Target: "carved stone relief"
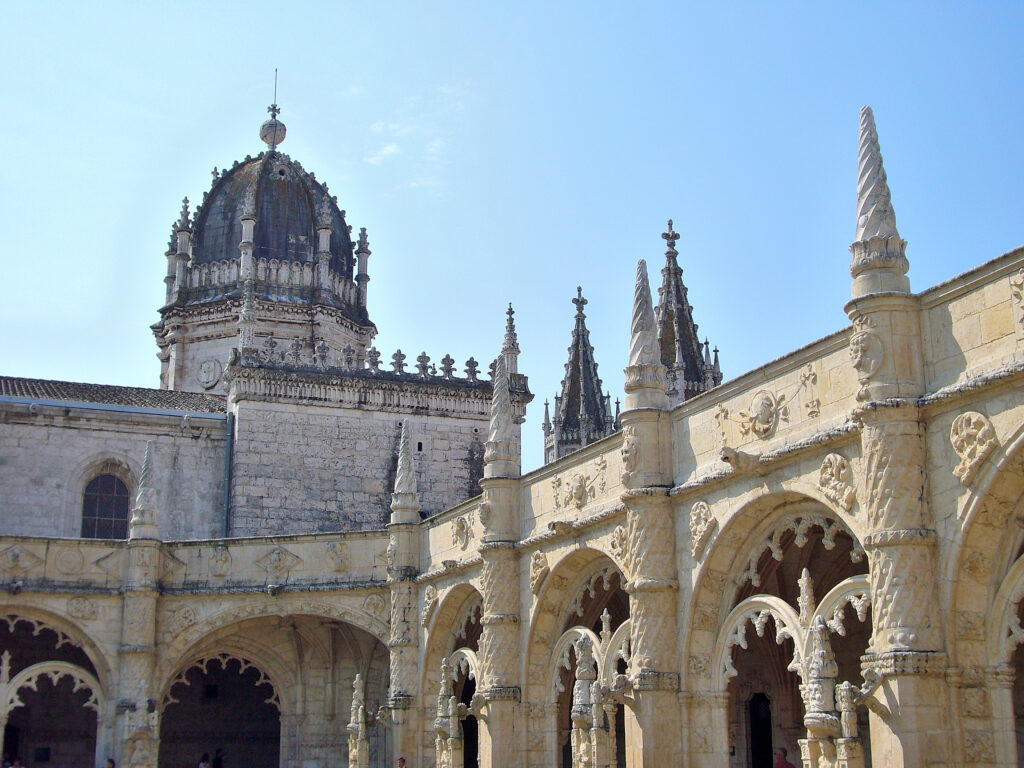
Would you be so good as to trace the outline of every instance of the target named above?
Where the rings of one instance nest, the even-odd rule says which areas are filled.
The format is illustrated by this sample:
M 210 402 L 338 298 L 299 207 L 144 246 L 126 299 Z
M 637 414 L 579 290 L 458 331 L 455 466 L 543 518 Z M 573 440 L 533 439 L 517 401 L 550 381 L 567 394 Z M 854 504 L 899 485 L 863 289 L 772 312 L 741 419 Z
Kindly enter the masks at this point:
M 176 636 L 195 623 L 197 619 L 196 613 L 193 607 L 189 606 L 185 606 L 172 613 L 169 621 L 171 633 Z
M 623 485 L 628 485 L 633 476 L 639 463 L 639 453 L 640 449 L 636 434 L 636 430 L 634 426 L 628 425 L 623 428 L 624 433 L 621 451 L 621 455 L 623 470 L 621 478 Z
M 857 394 L 857 400 L 865 400 L 869 398 L 867 387 L 870 380 L 877 372 L 881 366 L 884 358 L 884 347 L 875 330 L 876 324 L 873 318 L 865 316 L 858 316 L 853 320 L 854 333 L 850 336 L 849 347 L 849 353 L 851 364 L 857 372 L 861 387 Z
M 422 626 L 426 628 L 438 603 L 438 594 L 435 586 L 431 584 L 426 586 L 424 593 L 424 605 L 422 613 Z
M 775 431 L 780 421 L 789 421 L 789 411 L 784 394 L 773 394 L 765 390 L 761 390 L 753 397 L 749 409 L 739 412 L 741 433 L 747 435 L 752 433 L 757 437 L 763 439 L 770 437 Z
M 76 548 L 68 547 L 57 549 L 54 559 L 54 564 L 57 571 L 62 575 L 70 577 L 77 575 L 81 571 L 84 561 L 82 553 Z
M 474 536 L 472 526 L 472 512 L 466 515 L 458 518 L 454 521 L 452 532 L 452 540 L 454 545 L 458 546 L 461 550 L 466 550 L 470 541 Z
M 232 561 L 229 549 L 225 546 L 216 546 L 211 554 L 209 567 L 211 575 L 218 577 L 227 577 L 231 570 Z
M 824 458 L 819 471 L 818 486 L 824 495 L 847 511 L 851 510 L 855 502 L 855 493 L 852 483 L 852 473 L 848 460 L 839 454 L 831 453 Z
M 627 553 L 627 531 L 625 526 L 620 524 L 613 531 L 611 535 L 610 548 L 613 555 L 620 560 L 624 560 Z
M 550 570 L 546 555 L 540 551 L 535 551 L 531 558 L 530 575 L 530 583 L 533 594 L 538 594 L 541 586 Z
M 693 557 L 700 562 L 706 546 L 717 526 L 717 522 L 708 504 L 703 501 L 698 501 L 693 506 L 690 513 L 689 522 L 691 537 L 691 552 Z
M 256 561 L 256 564 L 267 572 L 268 576 L 281 579 L 288 577 L 290 571 L 301 562 L 301 558 L 280 546 L 276 546 Z
M 952 470 L 964 486 L 971 486 L 981 465 L 998 445 L 998 441 L 991 423 L 983 414 L 973 411 L 969 411 L 958 415 L 951 425 L 950 441 L 961 462 Z
M 203 388 L 208 390 L 213 388 L 217 384 L 221 377 L 222 369 L 220 362 L 213 358 L 209 358 L 200 362 L 197 376 L 197 380 Z
M 811 363 L 808 363 L 805 369 L 800 375 L 800 389 L 807 389 L 807 396 L 804 405 L 808 418 L 817 418 L 820 414 L 821 402 L 817 392 L 817 385 L 818 377 Z
M 68 599 L 67 609 L 68 615 L 81 620 L 93 620 L 97 618 L 98 612 L 96 605 L 88 598 L 83 596 L 78 596 Z
M 1017 320 L 1017 324 L 1023 332 L 1024 330 L 1024 267 L 1015 275 L 1010 278 L 1011 298 L 1019 313 Z
M 23 576 L 43 563 L 43 559 L 30 550 L 18 544 L 16 544 L 0 551 L 0 573 L 6 576 L 16 577 Z
M 348 545 L 343 542 L 334 542 L 327 545 L 327 555 L 331 568 L 336 572 L 343 572 L 349 568 L 349 552 Z
M 377 594 L 371 594 L 363 601 L 363 609 L 376 618 L 383 621 L 387 619 L 388 615 L 388 608 L 387 603 L 381 595 Z

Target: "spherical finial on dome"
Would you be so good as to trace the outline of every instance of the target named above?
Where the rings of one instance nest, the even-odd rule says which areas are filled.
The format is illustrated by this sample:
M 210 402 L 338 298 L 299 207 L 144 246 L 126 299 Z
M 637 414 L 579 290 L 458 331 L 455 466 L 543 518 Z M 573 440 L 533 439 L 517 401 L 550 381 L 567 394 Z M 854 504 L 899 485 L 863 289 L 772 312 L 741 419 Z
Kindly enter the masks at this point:
M 274 102 L 267 110 L 271 115 L 271 119 L 264 122 L 260 128 L 260 137 L 268 146 L 271 151 L 275 150 L 277 146 L 283 142 L 286 136 L 286 127 L 283 122 L 276 119 L 281 110 Z

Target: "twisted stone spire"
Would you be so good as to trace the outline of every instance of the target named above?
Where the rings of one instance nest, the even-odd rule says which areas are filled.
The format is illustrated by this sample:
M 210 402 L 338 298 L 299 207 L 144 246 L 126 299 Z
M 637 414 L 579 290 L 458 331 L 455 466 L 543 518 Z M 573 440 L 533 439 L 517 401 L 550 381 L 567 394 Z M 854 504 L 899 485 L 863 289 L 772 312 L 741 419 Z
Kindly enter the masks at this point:
M 153 486 L 153 441 L 147 441 L 144 461 L 129 526 L 130 530 L 130 538 L 156 538 L 156 490 Z
M 400 441 L 395 484 L 394 489 L 394 494 L 417 494 L 417 487 L 413 464 L 408 419 L 403 424 Z
M 507 442 L 515 439 L 509 384 L 504 357 L 499 355 L 495 368 L 488 438 L 489 443 Z
M 856 240 L 850 247 L 852 256 L 851 275 L 854 279 L 852 287 L 853 298 L 882 293 L 910 293 L 910 284 L 906 274 L 909 269 L 909 263 L 905 255 L 906 243 L 898 233 L 891 197 L 883 164 L 873 113 L 869 106 L 861 109 L 860 130 Z
M 408 419 L 403 421 L 400 439 L 395 481 L 391 504 L 392 513 L 391 518 L 391 523 L 403 523 L 418 522 L 421 507 L 419 498 L 411 448 L 410 427 Z
M 863 106 L 860 113 L 860 129 L 857 218 L 856 241 L 865 241 L 872 237 L 899 237 L 886 174 L 884 168 L 873 112 L 869 106 Z
M 646 261 L 642 259 L 638 262 L 631 330 L 631 338 L 629 354 L 629 366 L 661 366 L 659 343 L 656 324 L 648 278 Z

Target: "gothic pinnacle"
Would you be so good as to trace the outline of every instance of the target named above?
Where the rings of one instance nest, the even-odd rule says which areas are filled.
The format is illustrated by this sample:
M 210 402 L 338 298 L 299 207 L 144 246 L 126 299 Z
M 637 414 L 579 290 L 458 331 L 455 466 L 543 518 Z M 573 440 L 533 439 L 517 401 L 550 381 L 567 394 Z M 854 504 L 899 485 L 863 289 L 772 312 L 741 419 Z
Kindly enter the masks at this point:
M 865 241 L 872 237 L 899 237 L 890 192 L 884 167 L 872 109 L 868 106 L 863 106 L 860 115 L 860 128 L 857 218 L 856 241 Z
M 514 319 L 515 311 L 510 301 L 506 313 L 507 317 L 504 341 L 502 353 L 514 352 L 518 353 L 520 351 Z
M 666 257 L 674 257 L 679 255 L 675 247 L 675 243 L 679 240 L 680 235 L 673 230 L 673 220 L 669 219 L 667 222 L 667 231 L 660 236 L 667 241 Z
M 182 231 L 191 232 L 191 222 L 189 208 L 189 200 L 186 196 L 183 201 L 179 219 L 177 223 L 177 231 Z

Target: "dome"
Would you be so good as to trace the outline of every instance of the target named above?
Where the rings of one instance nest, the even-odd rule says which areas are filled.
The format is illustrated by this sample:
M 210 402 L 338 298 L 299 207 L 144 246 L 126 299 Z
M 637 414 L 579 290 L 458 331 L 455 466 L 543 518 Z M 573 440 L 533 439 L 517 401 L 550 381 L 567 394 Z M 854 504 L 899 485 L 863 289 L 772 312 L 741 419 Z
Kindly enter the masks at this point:
M 276 151 L 266 151 L 218 174 L 210 191 L 195 214 L 191 258 L 194 266 L 238 257 L 242 233 L 241 219 L 247 211 L 255 217 L 253 257 L 257 261 L 263 259 L 314 264 L 317 248 L 317 226 L 320 221 L 330 227 L 330 270 L 348 281 L 354 280 L 353 247 L 345 217 L 326 187 L 305 171 L 299 163 Z

